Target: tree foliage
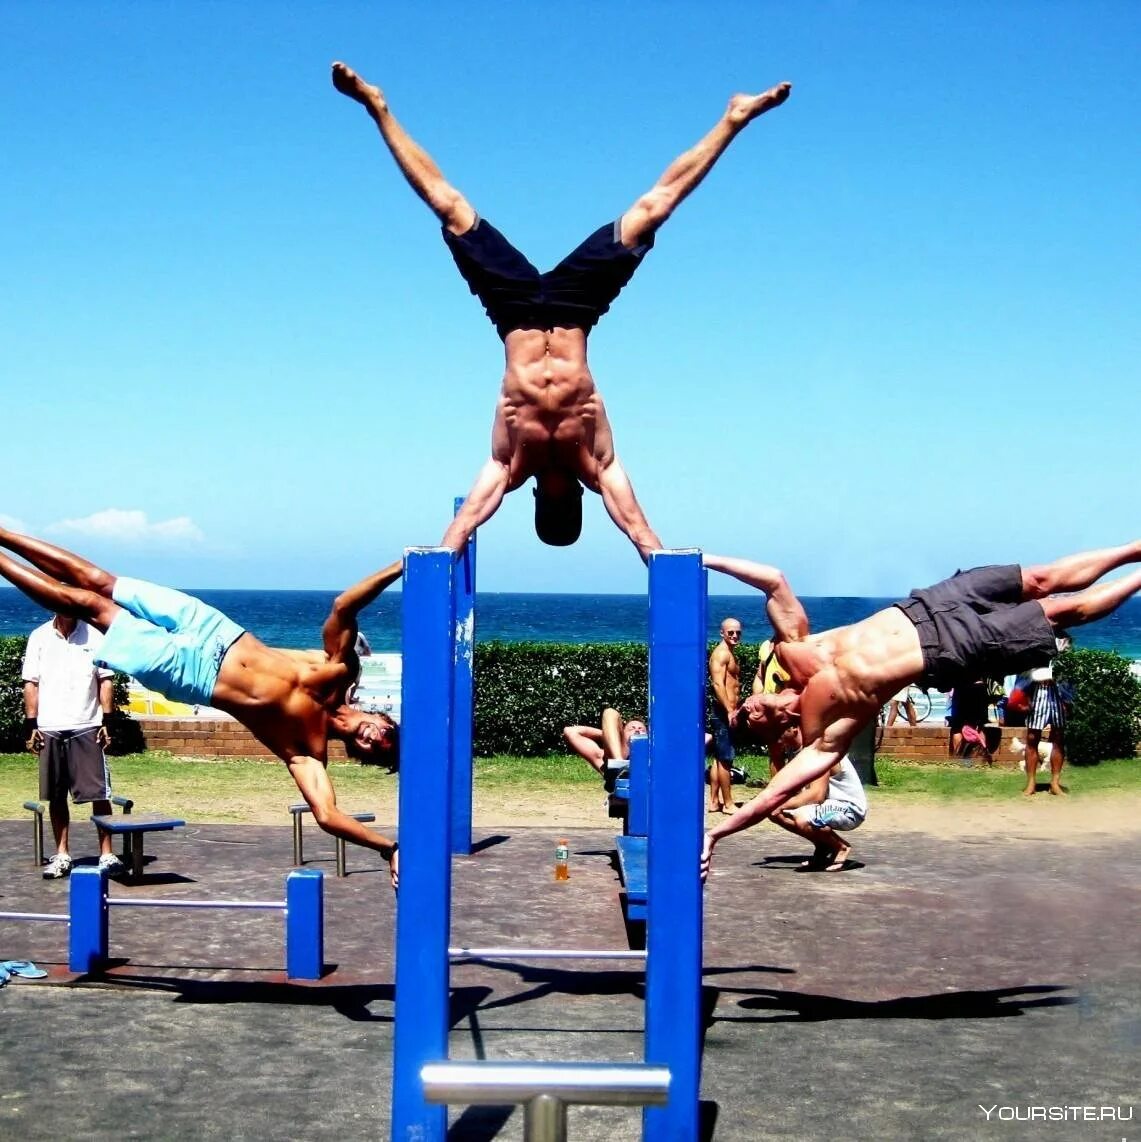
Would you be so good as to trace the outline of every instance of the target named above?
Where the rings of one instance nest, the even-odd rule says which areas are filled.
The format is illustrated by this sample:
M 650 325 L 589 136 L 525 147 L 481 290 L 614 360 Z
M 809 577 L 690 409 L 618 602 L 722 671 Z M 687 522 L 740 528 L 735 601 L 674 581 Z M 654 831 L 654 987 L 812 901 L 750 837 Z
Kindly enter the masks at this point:
M 1061 686 L 1072 688 L 1074 702 L 1066 725 L 1065 738 L 1067 759 L 1077 764 L 1095 764 L 1102 760 L 1133 756 L 1141 736 L 1141 680 L 1131 672 L 1131 662 L 1114 652 L 1095 650 L 1076 650 L 1060 654 L 1055 665 L 1055 677 Z

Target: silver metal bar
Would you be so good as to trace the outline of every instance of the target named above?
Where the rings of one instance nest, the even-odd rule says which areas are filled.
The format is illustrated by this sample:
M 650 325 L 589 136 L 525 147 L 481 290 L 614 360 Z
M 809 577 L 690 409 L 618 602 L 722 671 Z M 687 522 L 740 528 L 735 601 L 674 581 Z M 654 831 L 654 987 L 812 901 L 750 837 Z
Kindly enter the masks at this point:
M 214 900 L 164 900 L 107 898 L 108 907 L 128 907 L 224 909 L 269 910 L 284 911 L 286 906 L 283 901 L 236 901 Z
M 502 1105 L 526 1103 L 538 1095 L 547 1095 L 564 1103 L 625 1106 L 664 1105 L 668 1100 L 670 1077 L 668 1068 L 643 1064 L 450 1061 L 425 1064 L 421 1069 L 425 1097 L 428 1102 L 471 1105 Z
M 69 922 L 71 916 L 65 915 L 35 913 L 29 912 L 0 912 L 0 920 L 18 920 L 41 921 Z
M 536 948 L 501 946 L 497 947 L 449 947 L 449 959 L 522 959 L 533 960 L 556 959 L 622 960 L 645 960 L 647 953 L 643 950 L 609 950 Z

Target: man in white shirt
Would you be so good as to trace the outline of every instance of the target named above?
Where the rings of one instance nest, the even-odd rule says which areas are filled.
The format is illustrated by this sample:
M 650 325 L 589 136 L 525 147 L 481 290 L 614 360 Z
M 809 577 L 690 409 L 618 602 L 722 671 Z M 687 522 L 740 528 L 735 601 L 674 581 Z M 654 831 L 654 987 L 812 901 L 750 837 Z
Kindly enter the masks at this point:
M 90 803 L 96 815 L 110 814 L 111 782 L 104 751 L 110 742 L 106 721 L 113 709 L 112 671 L 95 665 L 95 656 L 103 637 L 95 628 L 70 616 L 56 614 L 53 620 L 35 629 L 29 637 L 22 670 L 27 748 L 39 754 L 39 796 L 48 803 L 56 850 L 42 872 L 45 879 L 58 879 L 70 873 L 68 792 L 77 805 Z M 122 870 L 122 862 L 111 852 L 111 835 L 99 830 L 100 869 L 112 874 Z

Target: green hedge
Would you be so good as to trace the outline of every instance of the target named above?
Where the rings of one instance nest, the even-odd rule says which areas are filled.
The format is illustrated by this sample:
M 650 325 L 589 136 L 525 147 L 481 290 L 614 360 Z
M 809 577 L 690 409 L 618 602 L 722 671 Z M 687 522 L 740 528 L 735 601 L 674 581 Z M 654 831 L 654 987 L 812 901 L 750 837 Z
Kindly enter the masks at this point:
M 630 643 L 573 645 L 557 643 L 505 643 L 493 641 L 476 645 L 475 668 L 476 707 L 474 752 L 480 756 L 503 754 L 532 756 L 565 751 L 561 729 L 568 724 L 598 725 L 601 710 L 612 705 L 628 717 L 647 717 L 647 650 L 643 644 Z M 758 646 L 740 647 L 737 654 L 741 669 L 742 693 L 749 693 L 757 665 Z
M 1130 662 L 1115 652 L 1092 650 L 1078 650 L 1062 653 L 1056 661 L 1055 674 L 1058 681 L 1072 686 L 1075 700 L 1066 728 L 1065 737 L 1067 759 L 1077 764 L 1094 764 L 1103 760 L 1133 756 L 1141 735 L 1141 680 L 1132 673 Z
M 490 643 L 477 644 L 475 662 L 476 688 L 475 752 L 480 756 L 499 754 L 533 756 L 564 751 L 561 730 L 567 724 L 597 724 L 602 708 L 612 704 L 626 716 L 647 717 L 647 651 L 643 644 Z M 1141 681 L 1131 674 L 1129 661 L 1113 652 L 1079 650 L 1062 654 L 1057 661 L 1057 677 L 1074 685 L 1077 699 L 1067 729 L 1067 753 L 1076 764 L 1091 764 L 1104 759 L 1132 756 L 1141 737 Z M 26 637 L 0 637 L 0 752 L 22 750 L 23 701 L 20 674 Z M 142 747 L 137 724 L 121 716 L 112 728 L 114 752 L 128 752 Z M 758 647 L 753 644 L 737 648 L 743 694 L 748 694 L 757 665 Z M 127 678 L 120 674 L 115 677 L 117 705 L 127 705 Z

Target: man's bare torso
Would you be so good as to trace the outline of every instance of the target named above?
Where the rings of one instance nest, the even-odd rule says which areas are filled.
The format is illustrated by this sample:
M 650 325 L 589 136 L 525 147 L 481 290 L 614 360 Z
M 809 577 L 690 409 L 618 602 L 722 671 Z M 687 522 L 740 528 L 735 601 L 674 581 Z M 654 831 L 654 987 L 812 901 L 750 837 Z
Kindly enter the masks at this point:
M 603 404 L 586 361 L 586 335 L 582 330 L 560 328 L 549 331 L 529 329 L 511 331 L 505 341 L 506 367 L 493 429 L 492 458 L 508 467 L 508 491 L 517 488 L 537 473 L 553 467 L 572 474 L 593 491 L 598 491 L 598 472 L 613 459 L 613 441 Z
M 820 672 L 830 668 L 837 701 L 842 704 L 883 704 L 902 686 L 921 677 L 924 670 L 923 656 L 916 627 L 899 608 L 893 606 L 885 609 L 860 622 L 808 636 L 802 640 L 777 643 L 777 659 L 790 673 L 793 687 L 801 691 Z
M 236 718 L 281 759 L 288 761 L 300 755 L 326 760 L 328 712 L 341 703 L 352 680 L 345 662 L 331 662 L 322 651 L 287 651 L 267 646 L 247 631 L 228 649 L 213 692 L 212 704 Z

